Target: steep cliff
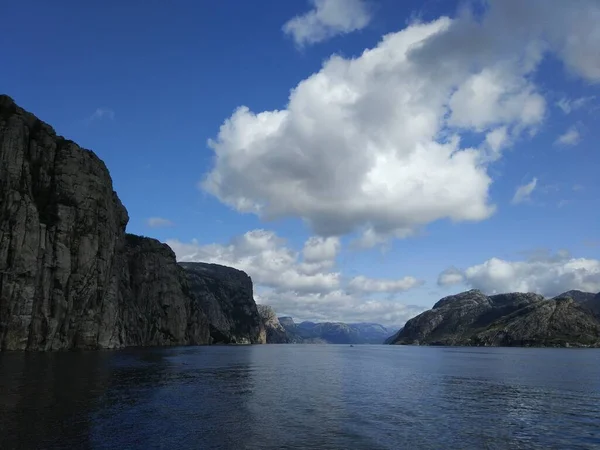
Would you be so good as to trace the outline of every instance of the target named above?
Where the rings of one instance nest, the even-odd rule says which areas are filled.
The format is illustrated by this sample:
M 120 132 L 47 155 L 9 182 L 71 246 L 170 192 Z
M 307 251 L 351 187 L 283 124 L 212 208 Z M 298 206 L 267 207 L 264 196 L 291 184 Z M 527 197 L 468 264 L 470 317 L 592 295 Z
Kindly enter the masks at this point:
M 128 215 L 112 188 L 110 176 L 103 162 L 92 153 L 55 134 L 54 130 L 17 106 L 9 97 L 0 96 L 0 348 L 5 349 L 56 349 L 88 346 L 98 335 L 102 312 L 107 301 L 116 301 L 118 281 L 115 276 L 118 250 L 122 245 Z
M 258 304 L 257 306 L 259 314 L 262 320 L 266 333 L 266 343 L 291 343 L 294 341 L 288 335 L 285 329 L 281 324 L 274 310 L 270 306 Z
M 594 346 L 600 345 L 600 322 L 588 309 L 569 297 L 559 297 L 548 301 L 539 295 L 530 293 L 515 293 L 487 296 L 475 289 L 463 293 L 447 297 L 436 303 L 432 309 L 421 314 L 408 321 L 405 325 L 389 342 L 395 344 L 454 345 L 513 346 L 567 346 L 571 345 Z
M 119 254 L 120 262 L 118 308 L 116 317 L 117 325 L 113 330 L 117 335 L 118 346 L 173 345 L 205 344 L 210 342 L 209 327 L 208 320 L 201 307 L 191 294 L 189 285 L 183 269 L 177 264 L 174 253 L 169 246 L 153 239 L 126 234 L 126 248 Z M 111 337 L 103 336 L 108 347 L 115 338 L 114 333 Z
M 50 350 L 84 348 L 117 348 L 126 346 L 203 344 L 210 342 L 209 323 L 196 294 L 192 292 L 186 273 L 175 261 L 175 256 L 169 247 L 155 240 L 124 234 L 129 215 L 114 191 L 108 169 L 96 155 L 57 135 L 52 128 L 18 106 L 9 97 L 0 95 L 0 350 Z M 229 284 L 214 279 L 206 289 L 220 298 L 233 293 Z M 254 321 L 249 326 L 254 332 L 258 315 L 254 306 Z M 244 289 L 251 294 L 252 286 L 249 277 Z
M 210 325 L 210 334 L 214 343 L 266 343 L 266 332 L 253 297 L 253 289 L 252 280 L 245 272 L 216 264 L 183 262 L 179 264 L 185 269 L 186 278 L 189 284 L 189 293 L 207 315 Z

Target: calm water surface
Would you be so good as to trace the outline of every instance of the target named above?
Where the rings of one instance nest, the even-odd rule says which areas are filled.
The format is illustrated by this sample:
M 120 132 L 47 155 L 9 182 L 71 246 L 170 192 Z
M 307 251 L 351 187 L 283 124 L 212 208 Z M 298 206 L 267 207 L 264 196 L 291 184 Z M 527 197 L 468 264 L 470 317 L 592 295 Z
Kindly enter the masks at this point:
M 25 353 L 0 353 L 0 448 L 189 449 L 444 449 L 457 448 L 488 449 L 521 448 L 600 449 L 600 350 L 563 349 L 480 349 L 381 346 L 271 345 L 255 346 L 177 348 L 47 354 Z

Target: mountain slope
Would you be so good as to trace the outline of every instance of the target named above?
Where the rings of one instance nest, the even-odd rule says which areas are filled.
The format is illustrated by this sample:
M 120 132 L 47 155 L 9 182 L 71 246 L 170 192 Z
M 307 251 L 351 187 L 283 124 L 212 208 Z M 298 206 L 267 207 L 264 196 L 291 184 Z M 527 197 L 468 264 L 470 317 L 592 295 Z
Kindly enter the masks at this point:
M 389 341 L 394 344 L 520 346 L 565 346 L 570 345 L 593 346 L 600 345 L 600 321 L 584 306 L 570 297 L 562 296 L 548 300 L 537 294 L 512 293 L 488 296 L 477 290 L 472 290 L 463 293 L 447 297 L 436 303 L 432 309 L 421 314 L 408 321 L 402 330 Z

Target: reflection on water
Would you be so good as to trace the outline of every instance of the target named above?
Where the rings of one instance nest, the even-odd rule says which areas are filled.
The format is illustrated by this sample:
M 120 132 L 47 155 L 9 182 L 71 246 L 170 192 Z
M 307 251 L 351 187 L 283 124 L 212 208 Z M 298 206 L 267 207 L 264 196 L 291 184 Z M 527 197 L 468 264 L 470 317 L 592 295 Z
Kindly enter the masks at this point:
M 113 352 L 33 353 L 0 353 L 0 448 L 94 448 L 285 449 L 308 448 L 331 449 L 472 448 L 476 449 L 533 448 L 600 448 L 600 351 L 552 349 L 465 349 L 371 346 L 318 346 L 283 345 L 146 349 Z

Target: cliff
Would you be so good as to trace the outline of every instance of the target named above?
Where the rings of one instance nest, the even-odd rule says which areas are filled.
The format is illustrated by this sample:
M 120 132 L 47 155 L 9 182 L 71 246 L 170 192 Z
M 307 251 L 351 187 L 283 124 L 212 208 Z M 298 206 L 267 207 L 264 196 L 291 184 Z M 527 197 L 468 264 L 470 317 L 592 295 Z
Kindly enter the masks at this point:
M 251 278 L 243 271 L 215 264 L 192 262 L 179 263 L 184 270 L 190 290 L 190 294 L 206 314 L 210 324 L 210 334 L 214 343 L 234 343 L 243 344 L 266 343 L 266 333 L 255 302 L 253 298 L 253 287 Z
M 421 314 L 408 321 L 405 325 L 389 342 L 395 344 L 502 346 L 600 346 L 600 321 L 588 308 L 568 296 L 564 295 L 548 300 L 539 295 L 530 293 L 515 293 L 487 296 L 475 289 L 463 293 L 447 297 L 436 303 L 432 309 Z
M 288 336 L 287 332 L 280 322 L 273 308 L 267 305 L 261 305 L 257 305 L 259 314 L 262 320 L 266 333 L 266 343 L 292 343 L 293 339 Z
M 205 291 L 199 291 L 190 282 L 185 270 L 176 263 L 175 256 L 169 247 L 155 240 L 126 234 L 128 214 L 115 192 L 106 166 L 95 154 L 56 134 L 52 128 L 16 105 L 10 97 L 0 95 L 0 350 L 40 350 L 118 348 L 128 346 L 205 344 L 211 341 L 210 330 L 221 323 L 210 324 L 203 308 L 206 296 L 228 303 L 228 296 L 236 297 L 235 285 L 209 275 L 205 281 Z M 224 316 L 231 313 L 234 322 L 251 319 L 244 336 L 252 334 L 254 341 L 260 341 L 260 320 L 251 296 L 252 283 L 248 278 L 243 283 L 245 305 L 240 311 L 223 306 Z M 244 328 L 238 322 L 235 330 Z M 245 315 L 245 309 L 255 309 Z

